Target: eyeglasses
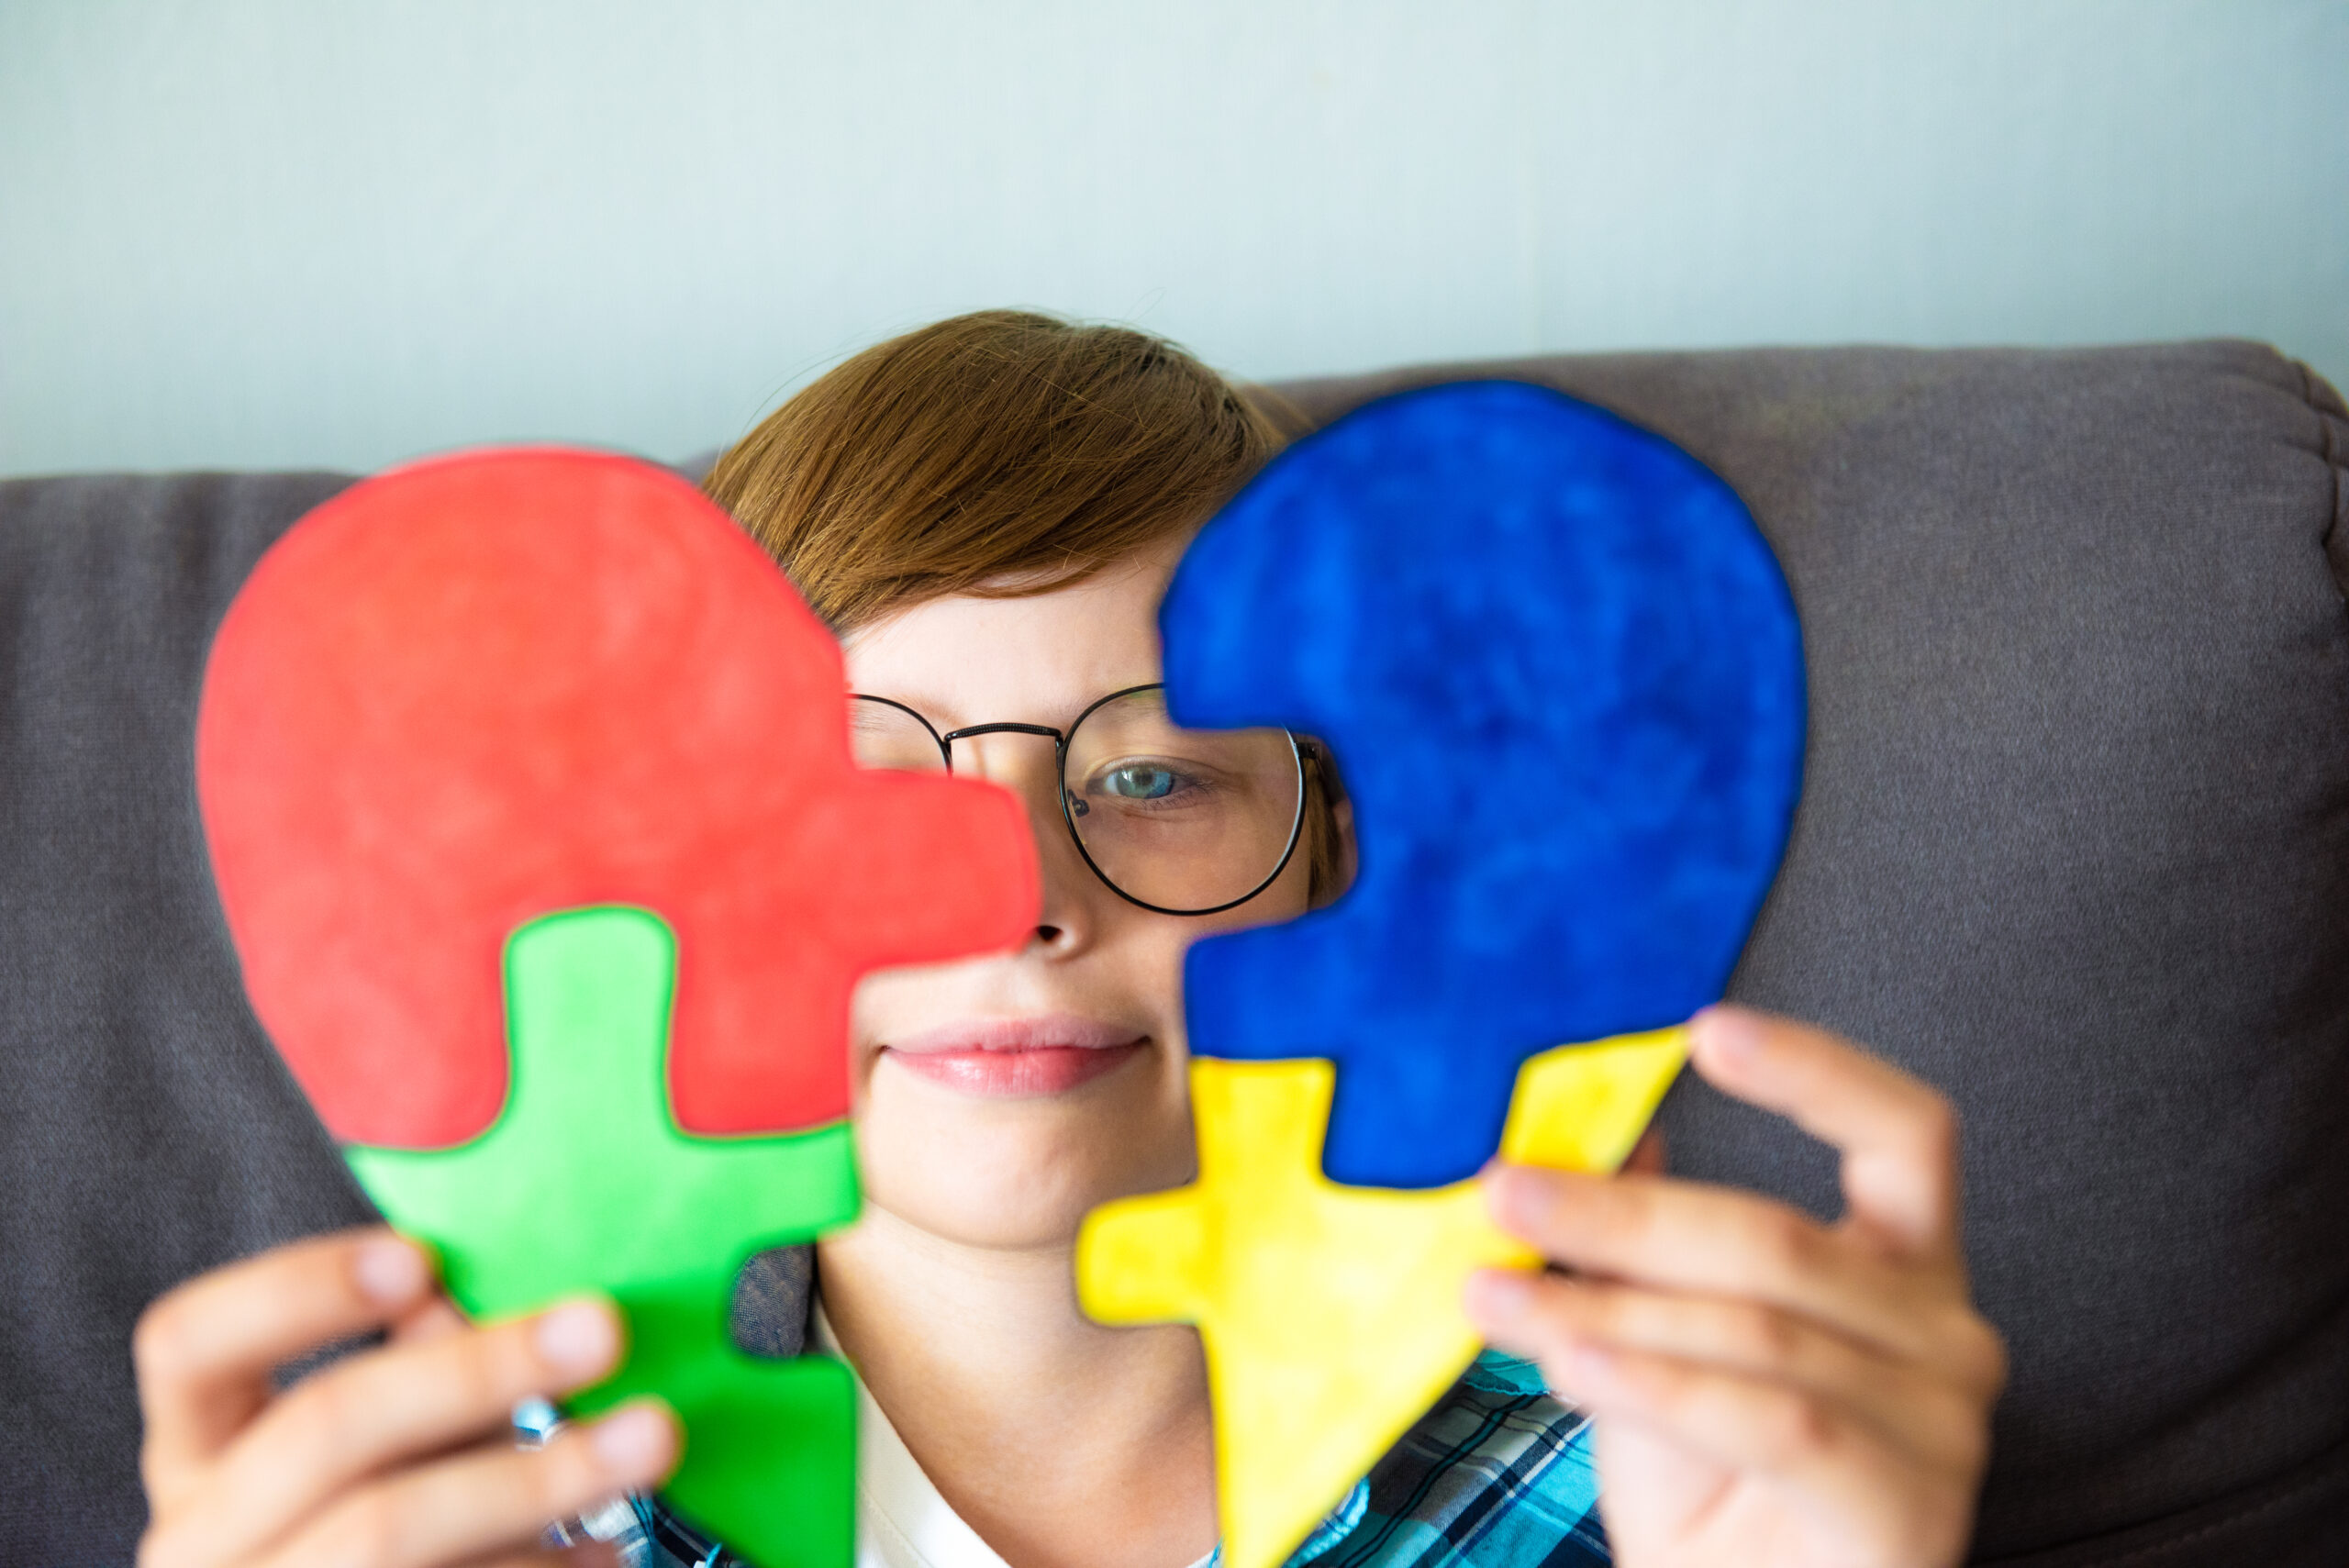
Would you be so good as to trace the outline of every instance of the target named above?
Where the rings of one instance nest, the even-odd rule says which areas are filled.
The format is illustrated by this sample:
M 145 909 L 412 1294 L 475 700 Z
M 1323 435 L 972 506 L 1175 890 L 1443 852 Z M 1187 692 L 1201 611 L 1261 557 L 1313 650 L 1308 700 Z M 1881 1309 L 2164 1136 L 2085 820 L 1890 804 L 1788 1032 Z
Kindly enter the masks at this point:
M 1159 913 L 1194 917 L 1218 913 L 1252 899 L 1277 878 L 1295 852 L 1304 825 L 1304 766 L 1319 754 L 1314 743 L 1279 728 L 1195 732 L 1176 727 L 1168 717 L 1163 683 L 1112 692 L 1086 707 L 1066 732 L 1045 726 L 1010 722 L 974 725 L 941 733 L 919 712 L 894 699 L 852 693 L 852 745 L 863 767 L 952 773 L 953 742 L 981 735 L 1009 733 L 1050 738 L 1055 742 L 1061 813 L 1080 854 L 1105 884 L 1130 903 Z

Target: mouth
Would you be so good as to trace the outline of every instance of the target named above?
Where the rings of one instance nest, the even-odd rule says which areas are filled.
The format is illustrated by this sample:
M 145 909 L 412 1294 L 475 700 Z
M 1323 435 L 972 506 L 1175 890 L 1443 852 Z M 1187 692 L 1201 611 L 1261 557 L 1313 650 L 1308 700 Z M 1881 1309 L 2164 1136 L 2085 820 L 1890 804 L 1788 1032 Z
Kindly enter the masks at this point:
M 1065 1014 L 1017 1018 L 967 1021 L 917 1034 L 885 1045 L 882 1053 L 916 1074 L 959 1092 L 990 1097 L 1034 1097 L 1065 1093 L 1117 1069 L 1146 1048 L 1150 1037 L 1094 1020 Z

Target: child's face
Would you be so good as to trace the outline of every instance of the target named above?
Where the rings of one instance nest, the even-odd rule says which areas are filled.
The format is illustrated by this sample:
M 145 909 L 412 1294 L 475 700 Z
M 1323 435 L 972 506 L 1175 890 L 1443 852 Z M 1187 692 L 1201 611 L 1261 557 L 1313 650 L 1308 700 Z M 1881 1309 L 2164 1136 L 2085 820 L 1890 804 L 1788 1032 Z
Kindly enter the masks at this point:
M 1259 896 L 1217 916 L 1158 915 L 1119 897 L 1082 861 L 1060 816 L 1052 740 L 998 732 L 955 742 L 956 771 L 1010 788 L 1026 802 L 1042 868 L 1041 924 L 1017 952 L 870 975 L 856 991 L 852 1029 L 852 1083 L 866 1201 L 918 1229 L 965 1244 L 1010 1249 L 1067 1244 L 1087 1209 L 1114 1196 L 1180 1184 L 1194 1170 L 1180 983 L 1187 944 L 1208 932 L 1294 918 L 1308 907 L 1309 869 L 1301 851 Z M 847 667 L 853 690 L 901 701 L 941 730 L 1007 719 L 1066 729 L 1097 697 L 1161 678 L 1156 609 L 1183 543 L 1177 539 L 1083 583 L 1045 595 L 1007 599 L 955 597 L 921 604 L 847 637 Z

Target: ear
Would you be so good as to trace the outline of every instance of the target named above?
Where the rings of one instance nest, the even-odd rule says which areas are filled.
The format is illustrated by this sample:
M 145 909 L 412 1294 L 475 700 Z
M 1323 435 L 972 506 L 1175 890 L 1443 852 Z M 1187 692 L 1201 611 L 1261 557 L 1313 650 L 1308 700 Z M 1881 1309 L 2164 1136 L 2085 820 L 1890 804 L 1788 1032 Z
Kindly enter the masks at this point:
M 1357 849 L 1354 827 L 1354 816 L 1351 800 L 1341 794 L 1334 800 L 1331 810 L 1331 819 L 1337 840 L 1332 859 L 1336 873 L 1328 897 L 1332 902 L 1352 885 L 1357 868 Z
M 1311 817 L 1311 829 L 1315 841 L 1308 846 L 1313 856 L 1316 873 L 1309 906 L 1317 910 L 1333 904 L 1351 887 L 1358 869 L 1353 806 L 1328 744 L 1314 738 L 1312 756 L 1313 775 L 1310 787 L 1319 792 L 1328 815 L 1316 812 Z M 1331 839 L 1325 856 L 1318 841 L 1326 832 Z

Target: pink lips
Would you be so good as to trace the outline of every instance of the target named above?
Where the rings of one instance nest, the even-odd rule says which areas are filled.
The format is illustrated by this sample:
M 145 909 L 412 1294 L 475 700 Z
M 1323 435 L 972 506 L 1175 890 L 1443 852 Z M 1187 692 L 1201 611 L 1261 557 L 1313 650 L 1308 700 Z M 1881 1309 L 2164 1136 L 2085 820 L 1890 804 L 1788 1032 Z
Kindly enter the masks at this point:
M 1030 1018 L 967 1021 L 927 1031 L 888 1044 L 886 1052 L 912 1073 L 967 1094 L 1006 1097 L 1045 1095 L 1066 1092 L 1116 1069 L 1142 1049 L 1147 1037 L 1095 1020 L 1066 1015 L 1049 1015 Z

